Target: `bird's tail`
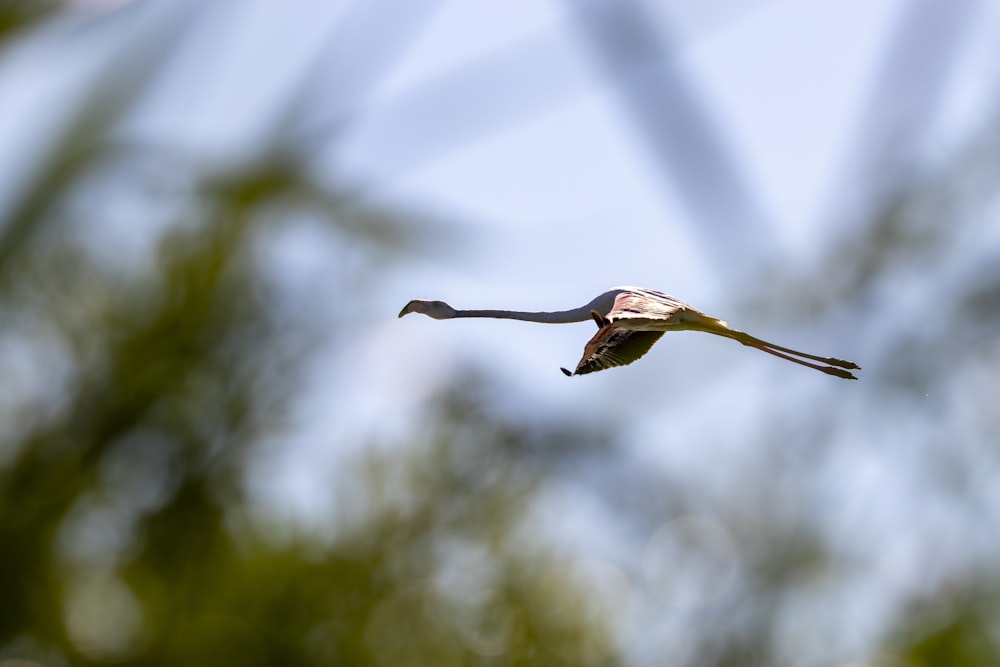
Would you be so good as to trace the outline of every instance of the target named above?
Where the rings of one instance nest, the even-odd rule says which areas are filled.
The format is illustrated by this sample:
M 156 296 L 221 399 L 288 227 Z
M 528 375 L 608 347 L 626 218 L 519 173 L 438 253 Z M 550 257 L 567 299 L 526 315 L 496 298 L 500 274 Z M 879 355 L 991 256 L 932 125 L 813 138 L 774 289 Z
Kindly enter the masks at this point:
M 681 317 L 682 329 L 687 329 L 706 332 L 729 337 L 735 330 L 730 329 L 727 321 L 708 316 L 698 311 L 692 310 L 686 310 Z

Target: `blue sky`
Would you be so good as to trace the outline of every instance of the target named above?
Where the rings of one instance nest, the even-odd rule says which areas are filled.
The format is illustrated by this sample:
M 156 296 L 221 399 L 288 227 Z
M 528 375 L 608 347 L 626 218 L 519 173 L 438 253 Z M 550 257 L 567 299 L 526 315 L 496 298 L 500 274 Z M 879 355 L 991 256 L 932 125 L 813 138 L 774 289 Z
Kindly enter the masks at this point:
M 998 549 L 996 537 L 978 534 L 978 521 L 1000 515 L 1000 499 L 981 485 L 975 511 L 934 490 L 935 439 L 965 434 L 953 455 L 971 469 L 996 470 L 976 437 L 997 385 L 971 364 L 912 404 L 891 404 L 891 357 L 923 310 L 997 248 L 996 205 L 941 247 L 941 262 L 924 271 L 892 273 L 870 299 L 809 311 L 769 300 L 771 292 L 734 282 L 731 268 L 716 263 L 695 218 L 625 109 L 617 85 L 600 71 L 580 37 L 569 1 L 419 2 L 430 18 L 403 48 L 406 56 L 379 70 L 362 37 L 338 30 L 352 9 L 341 2 L 221 2 L 201 12 L 118 130 L 125 137 L 153 140 L 217 165 L 237 163 L 286 120 L 326 129 L 312 147 L 316 180 L 360 193 L 372 204 L 416 213 L 439 222 L 433 243 L 393 272 L 358 285 L 340 283 L 342 264 L 369 262 L 315 223 L 300 221 L 263 250 L 288 298 L 314 301 L 315 315 L 335 325 L 349 319 L 364 334 L 334 339 L 305 380 L 310 390 L 295 412 L 296 435 L 275 445 L 251 480 L 276 513 L 324 525 L 343 461 L 358 454 L 371 434 L 404 434 L 417 423 L 427 399 L 469 365 L 484 369 L 505 387 L 499 408 L 517 415 L 549 414 L 618 423 L 617 459 L 622 468 L 655 470 L 689 496 L 692 516 L 678 524 L 672 518 L 637 546 L 626 522 L 587 491 L 587 478 L 554 485 L 539 500 L 533 528 L 553 530 L 584 555 L 581 576 L 600 578 L 615 598 L 621 572 L 646 568 L 647 584 L 656 588 L 656 568 L 636 556 L 670 548 L 670 530 L 687 531 L 718 556 L 723 579 L 738 587 L 740 564 L 730 534 L 749 493 L 747 479 L 770 479 L 811 513 L 848 564 L 828 580 L 810 581 L 782 610 L 789 628 L 803 630 L 800 618 L 844 617 L 834 644 L 862 650 L 880 628 L 875 618 L 930 577 L 948 577 Z M 769 242 L 745 249 L 786 270 L 784 287 L 815 270 L 829 248 L 872 220 L 852 207 L 868 185 L 857 141 L 866 134 L 880 73 L 907 2 L 649 2 L 647 13 L 673 45 L 669 64 L 689 83 L 736 172 L 744 179 L 772 235 Z M 186 14 L 167 2 L 127 3 L 102 14 L 99 3 L 76 3 L 81 12 L 16 45 L 0 66 L 0 214 L 67 126 L 76 93 L 107 82 L 140 45 Z M 753 334 L 798 349 L 858 360 L 865 369 L 860 383 L 846 383 L 704 335 L 672 333 L 635 366 L 567 381 L 557 368 L 575 364 L 592 325 L 545 326 L 491 321 L 440 322 L 395 314 L 410 298 L 439 298 L 465 308 L 559 309 L 577 306 L 621 283 L 667 291 Z M 932 177 L 994 118 L 1000 56 L 1000 10 L 994 3 L 974 4 L 929 121 L 905 152 L 911 166 L 904 178 Z M 942 535 L 970 544 L 967 553 L 943 553 L 929 574 L 920 555 Z M 125 256 L 140 254 L 144 236 L 122 233 L 117 240 Z M 392 34 L 398 4 L 370 3 Z M 297 92 L 316 61 L 325 65 L 305 95 Z M 695 601 L 714 594 L 704 587 L 677 595 Z M 642 644 L 637 657 L 657 655 L 658 646 Z M 683 635 L 685 619 L 671 616 L 671 628 Z M 971 399 L 962 385 L 986 388 Z M 346 117 L 344 131 L 326 123 Z

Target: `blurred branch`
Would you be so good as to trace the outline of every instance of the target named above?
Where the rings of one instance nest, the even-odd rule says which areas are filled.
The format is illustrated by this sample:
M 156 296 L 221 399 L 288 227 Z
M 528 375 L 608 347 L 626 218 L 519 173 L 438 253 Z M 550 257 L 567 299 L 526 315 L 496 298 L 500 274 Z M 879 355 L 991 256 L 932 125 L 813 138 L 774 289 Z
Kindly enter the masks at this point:
M 248 205 L 262 204 L 264 208 L 285 205 L 300 214 L 316 214 L 334 229 L 378 252 L 395 256 L 417 252 L 441 244 L 455 232 L 437 216 L 420 214 L 411 210 L 402 211 L 384 204 L 375 204 L 365 201 L 359 193 L 338 189 L 339 183 L 328 185 L 318 183 L 307 167 L 308 155 L 297 159 L 295 148 L 281 144 L 270 154 L 264 154 L 261 161 L 234 171 L 214 174 L 205 177 L 202 191 L 213 196 L 246 198 Z
M 929 128 L 933 128 L 945 97 L 943 91 L 951 79 L 953 61 L 962 47 L 963 37 L 979 10 L 979 0 L 962 0 L 945 4 L 932 0 L 914 0 L 901 5 L 894 36 L 890 41 L 880 69 L 875 78 L 857 128 L 850 153 L 844 161 L 840 178 L 835 181 L 833 189 L 838 202 L 828 209 L 836 211 L 839 219 L 828 227 L 840 235 L 844 230 L 857 228 L 844 225 L 845 211 L 850 219 L 862 220 L 883 208 L 901 187 L 905 187 L 921 166 L 916 159 Z
M 165 12 L 161 10 L 154 14 L 158 21 L 137 22 L 134 33 L 119 46 L 118 53 L 108 54 L 109 61 L 115 61 L 115 76 L 109 77 L 97 71 L 90 73 L 91 83 L 84 95 L 71 97 L 72 110 L 64 124 L 58 128 L 47 144 L 50 154 L 39 161 L 41 167 L 5 211 L 0 211 L 0 271 L 14 250 L 29 237 L 33 228 L 43 220 L 60 193 L 64 193 L 102 148 L 100 144 L 109 140 L 110 128 L 115 127 L 130 107 L 134 98 L 154 76 L 154 71 L 163 66 L 163 54 L 165 46 L 176 40 L 177 36 L 195 17 L 193 13 L 183 11 Z
M 334 148 L 379 165 L 380 170 L 402 174 L 438 160 L 467 144 L 487 138 L 572 100 L 587 89 L 586 77 L 575 64 L 576 57 L 568 44 L 549 28 L 518 39 L 514 44 L 464 61 L 409 88 L 372 104 L 362 102 L 342 115 L 335 115 L 312 130 L 313 136 L 324 137 L 332 133 L 336 136 L 342 123 L 351 123 L 351 132 L 343 134 Z
M 306 70 L 301 77 L 300 90 L 288 98 L 287 117 L 298 117 L 298 122 L 286 125 L 296 129 L 290 143 L 306 151 L 314 150 L 317 141 L 335 142 L 346 129 L 358 120 L 358 111 L 365 108 L 364 100 L 401 59 L 439 7 L 439 0 L 413 0 L 396 6 L 387 14 L 382 4 L 353 0 L 340 17 L 326 41 L 327 46 L 314 60 L 313 67 Z M 338 96 L 331 107 L 327 94 L 320 97 L 325 104 L 317 105 L 313 99 L 317 91 L 335 90 Z
M 673 183 L 679 198 L 687 207 L 694 234 L 701 239 L 703 252 L 715 271 L 723 274 L 723 283 L 735 285 L 756 276 L 774 243 L 766 216 L 727 150 L 724 140 L 714 126 L 709 110 L 701 103 L 695 90 L 672 60 L 669 42 L 662 29 L 649 15 L 641 0 L 588 0 L 568 3 L 578 20 L 581 33 L 591 46 L 591 51 L 618 92 L 625 109 L 632 117 L 645 145 L 664 173 Z

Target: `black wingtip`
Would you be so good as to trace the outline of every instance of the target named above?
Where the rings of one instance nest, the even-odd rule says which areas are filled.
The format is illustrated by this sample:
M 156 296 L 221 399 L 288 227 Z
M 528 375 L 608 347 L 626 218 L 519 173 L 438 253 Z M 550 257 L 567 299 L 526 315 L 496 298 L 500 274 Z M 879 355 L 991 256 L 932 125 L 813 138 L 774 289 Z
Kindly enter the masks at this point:
M 574 374 L 565 368 L 560 368 L 560 369 L 564 375 L 565 374 L 568 377 L 572 376 Z

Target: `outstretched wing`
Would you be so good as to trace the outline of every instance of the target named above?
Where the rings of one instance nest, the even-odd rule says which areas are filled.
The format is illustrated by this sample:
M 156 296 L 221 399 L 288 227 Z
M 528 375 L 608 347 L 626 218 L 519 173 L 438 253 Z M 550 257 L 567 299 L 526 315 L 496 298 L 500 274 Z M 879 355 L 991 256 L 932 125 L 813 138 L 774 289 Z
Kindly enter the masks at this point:
M 623 290 L 616 298 L 612 310 L 605 315 L 610 321 L 623 320 L 646 320 L 655 325 L 660 323 L 664 326 L 668 324 L 679 323 L 690 313 L 699 313 L 693 307 L 677 298 L 658 291 L 641 288 L 631 288 Z
M 657 340 L 663 335 L 664 331 L 649 331 L 629 330 L 611 325 L 607 325 L 602 327 L 587 344 L 582 357 L 575 371 L 571 374 L 567 369 L 562 369 L 566 375 L 576 375 L 589 373 L 617 366 L 628 365 L 646 354 Z

